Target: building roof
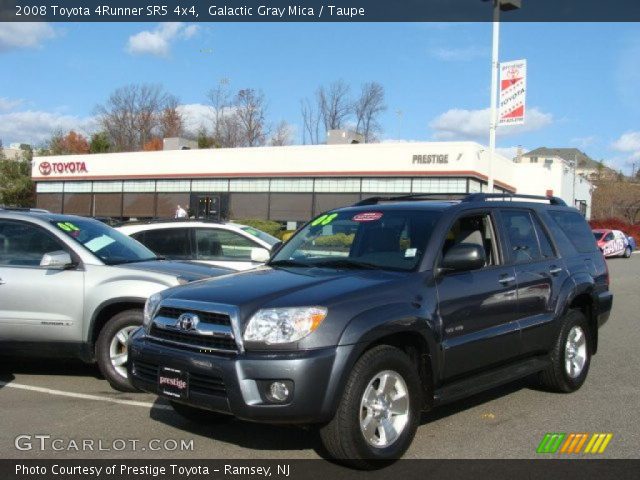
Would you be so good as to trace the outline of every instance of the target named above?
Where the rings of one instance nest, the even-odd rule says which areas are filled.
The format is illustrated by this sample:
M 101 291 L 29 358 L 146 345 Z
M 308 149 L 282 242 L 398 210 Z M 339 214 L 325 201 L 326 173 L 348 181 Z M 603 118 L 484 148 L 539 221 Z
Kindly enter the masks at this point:
M 548 156 L 548 157 L 552 156 L 559 157 L 568 162 L 578 161 L 578 168 L 587 169 L 597 169 L 599 162 L 594 160 L 577 148 L 556 148 L 540 147 L 522 155 L 527 157 L 536 156 L 543 157 Z

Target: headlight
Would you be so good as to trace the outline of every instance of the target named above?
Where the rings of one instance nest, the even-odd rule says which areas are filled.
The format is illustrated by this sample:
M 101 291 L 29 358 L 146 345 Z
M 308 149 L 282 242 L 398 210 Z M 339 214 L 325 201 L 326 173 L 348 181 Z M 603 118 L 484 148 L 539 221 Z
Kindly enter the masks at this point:
M 149 297 L 145 304 L 143 315 L 143 324 L 144 328 L 148 331 L 150 327 L 151 322 L 162 299 L 162 297 L 159 293 L 155 293 Z
M 328 310 L 323 307 L 296 307 L 292 308 L 276 308 L 259 310 L 250 320 L 245 330 L 244 340 L 251 342 L 262 342 L 268 344 L 277 344 L 294 342 L 301 339 L 316 330 L 326 316 Z

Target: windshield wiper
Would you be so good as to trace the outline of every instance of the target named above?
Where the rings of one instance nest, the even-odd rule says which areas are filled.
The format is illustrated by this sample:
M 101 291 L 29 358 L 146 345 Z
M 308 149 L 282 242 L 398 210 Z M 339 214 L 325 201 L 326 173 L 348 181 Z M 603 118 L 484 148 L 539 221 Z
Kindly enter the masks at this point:
M 148 261 L 152 261 L 162 259 L 158 257 L 149 257 L 151 258 L 137 259 L 131 259 L 118 261 L 110 263 L 108 264 L 113 265 L 119 265 L 135 263 L 139 263 Z
M 336 258 L 334 259 L 328 259 L 317 262 L 314 262 L 313 266 L 318 266 L 334 268 L 342 268 L 365 269 L 380 269 L 381 267 L 377 265 L 365 262 L 362 262 L 345 258 Z
M 310 265 L 306 263 L 294 260 L 288 259 L 283 259 L 281 260 L 274 260 L 268 263 L 269 266 L 283 266 L 304 267 L 310 267 Z

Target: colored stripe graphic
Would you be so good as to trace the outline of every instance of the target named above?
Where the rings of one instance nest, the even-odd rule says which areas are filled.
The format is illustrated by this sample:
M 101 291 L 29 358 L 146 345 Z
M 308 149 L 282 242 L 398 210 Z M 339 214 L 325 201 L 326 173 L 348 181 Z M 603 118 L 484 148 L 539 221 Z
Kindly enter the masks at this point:
M 537 449 L 537 453 L 551 454 L 556 453 L 566 435 L 565 433 L 547 433 L 539 445 Z
M 540 454 L 553 454 L 557 453 L 564 454 L 577 454 L 581 453 L 590 454 L 603 454 L 614 436 L 612 433 L 568 433 L 555 433 L 547 433 L 545 435 L 537 448 L 536 452 Z
M 559 453 L 568 454 L 579 454 L 584 444 L 589 436 L 587 433 L 573 433 L 568 436 L 561 449 Z
M 608 433 L 594 433 L 591 438 L 585 450 L 585 453 L 598 454 L 604 453 L 614 434 Z

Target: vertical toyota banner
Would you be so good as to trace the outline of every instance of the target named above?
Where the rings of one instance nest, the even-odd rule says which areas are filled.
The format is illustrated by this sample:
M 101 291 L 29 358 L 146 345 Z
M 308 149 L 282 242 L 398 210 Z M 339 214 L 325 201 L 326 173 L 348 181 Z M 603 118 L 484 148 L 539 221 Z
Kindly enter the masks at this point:
M 526 77 L 526 60 L 518 60 L 514 61 L 500 63 L 500 83 L 499 114 L 498 125 L 514 125 L 523 124 L 525 120 Z

